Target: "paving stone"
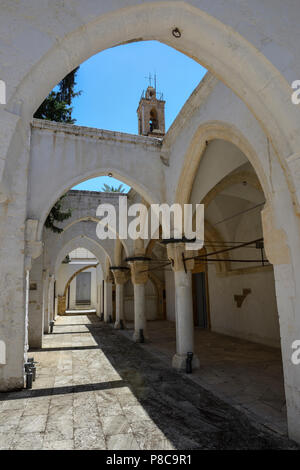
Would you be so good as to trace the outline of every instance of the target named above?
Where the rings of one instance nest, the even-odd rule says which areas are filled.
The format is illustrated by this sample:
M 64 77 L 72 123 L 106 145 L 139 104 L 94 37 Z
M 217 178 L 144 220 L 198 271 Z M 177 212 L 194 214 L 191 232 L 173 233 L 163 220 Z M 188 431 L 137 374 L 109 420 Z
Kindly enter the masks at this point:
M 174 450 L 175 448 L 169 440 L 165 438 L 166 437 L 162 434 L 153 433 L 147 435 L 135 434 L 138 443 L 141 450 Z
M 0 430 L 2 427 L 2 429 L 6 427 L 7 426 L 11 426 L 18 425 L 20 420 L 23 413 L 23 409 L 19 409 L 15 410 L 11 409 L 9 409 L 0 412 Z
M 64 422 L 64 420 L 63 420 L 59 422 L 59 420 L 55 420 L 51 422 L 48 420 L 46 427 L 46 432 L 49 433 L 54 434 L 57 436 L 57 440 L 66 440 L 73 439 L 74 432 L 73 429 L 73 420 L 70 424 L 70 422 Z
M 151 419 L 146 411 L 144 410 L 142 406 L 137 405 L 133 406 L 127 405 L 122 407 L 126 416 L 130 422 L 132 422 L 140 420 L 144 421 L 147 420 L 151 420 Z
M 43 441 L 44 437 L 43 433 L 33 432 L 35 433 L 18 434 L 15 439 L 11 447 L 11 449 L 16 450 L 41 450 L 43 446 Z
M 114 403 L 109 406 L 104 406 L 104 408 L 101 404 L 96 406 L 98 406 L 99 415 L 102 417 L 103 416 L 113 416 L 122 414 L 123 411 L 120 404 L 118 403 Z
M 97 412 L 96 405 L 95 408 L 94 412 L 88 411 L 84 408 L 78 407 L 74 408 L 74 414 L 73 412 L 74 422 L 74 427 L 77 428 L 81 428 L 91 426 L 95 426 L 99 425 L 99 416 Z
M 12 410 L 19 410 L 17 409 L 23 410 L 25 409 L 27 401 L 27 399 L 20 399 L 12 400 L 8 399 L 4 401 L 1 401 L 0 404 L 0 414 L 1 412 L 1 411 Z
M 164 330 L 160 327 L 155 334 L 156 322 L 149 323 L 149 330 L 153 329 L 154 343 L 136 344 L 126 337 L 127 331 L 117 331 L 102 323 L 94 316 L 58 317 L 54 330 L 64 329 L 67 334 L 47 335 L 44 340 L 44 350 L 34 351 L 35 359 L 39 362 L 37 377 L 32 389 L 1 395 L 0 408 L 0 449 L 100 449 L 121 450 L 147 449 L 151 450 L 194 449 L 287 449 L 298 447 L 286 438 L 285 410 L 280 382 L 277 353 L 270 348 L 264 348 L 239 340 L 224 338 L 220 341 L 220 335 L 204 335 L 201 347 L 201 369 L 190 377 L 171 369 L 168 355 L 174 346 L 173 339 L 174 327 Z M 88 332 L 81 336 L 75 323 L 88 324 Z M 62 348 L 78 346 L 84 349 L 67 350 Z M 238 356 L 240 364 L 234 365 Z M 225 362 L 220 359 L 222 355 L 226 358 Z M 205 352 L 209 346 L 210 354 Z
M 48 415 L 50 403 L 49 399 L 45 399 L 45 401 L 40 400 L 38 401 L 35 399 L 36 400 L 31 403 L 30 401 L 27 405 L 24 410 L 23 416 L 44 415 Z
M 114 416 L 110 416 L 102 417 L 101 420 L 103 431 L 106 436 L 118 434 L 125 434 L 129 432 L 131 432 L 131 427 L 128 421 L 124 415 L 116 415 Z
M 104 436 L 101 427 L 84 427 L 82 428 L 78 428 L 74 430 L 74 445 L 75 449 L 82 450 L 89 450 L 94 449 L 101 450 L 105 450 L 106 446 Z
M 23 416 L 20 421 L 19 423 L 18 430 L 17 429 L 18 434 L 22 433 L 41 433 L 45 430 L 47 418 L 48 417 L 43 414 L 38 415 L 24 416 Z
M 42 449 L 45 450 L 73 450 L 74 448 L 74 441 L 72 440 L 54 440 L 50 439 L 48 440 L 45 436 Z
M 4 432 L 0 432 L 0 449 L 3 450 L 9 450 L 14 440 L 15 436 L 15 431 L 8 431 Z
M 140 447 L 133 434 L 131 433 L 127 433 L 125 434 L 120 434 L 109 436 L 106 439 L 107 445 L 107 449 L 110 450 L 140 450 Z

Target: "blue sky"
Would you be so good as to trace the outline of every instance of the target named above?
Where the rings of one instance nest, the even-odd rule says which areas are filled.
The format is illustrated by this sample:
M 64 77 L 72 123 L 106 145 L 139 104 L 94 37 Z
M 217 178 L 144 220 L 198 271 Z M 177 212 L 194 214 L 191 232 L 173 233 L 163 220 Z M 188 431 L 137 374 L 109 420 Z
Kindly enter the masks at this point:
M 81 65 L 77 77 L 77 89 L 82 90 L 82 94 L 73 101 L 73 116 L 76 120 L 76 124 L 80 125 L 135 134 L 138 132 L 137 125 L 138 121 L 136 112 L 142 91 L 150 84 L 146 77 L 157 73 L 157 90 L 163 93 L 166 104 L 166 130 L 169 128 L 187 99 L 203 77 L 206 71 L 202 66 L 191 59 L 170 47 L 155 41 L 148 41 L 129 44 L 106 50 L 92 57 Z M 76 186 L 72 189 L 101 190 L 103 183 L 112 184 L 119 184 L 116 179 L 105 176 L 91 179 Z

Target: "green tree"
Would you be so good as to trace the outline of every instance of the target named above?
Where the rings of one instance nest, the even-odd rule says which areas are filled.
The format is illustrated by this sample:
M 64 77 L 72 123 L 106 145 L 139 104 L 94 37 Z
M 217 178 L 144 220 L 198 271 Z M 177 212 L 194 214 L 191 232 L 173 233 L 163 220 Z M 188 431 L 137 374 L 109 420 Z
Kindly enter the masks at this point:
M 61 222 L 71 217 L 72 213 L 72 209 L 62 210 L 63 200 L 65 196 L 65 195 L 60 198 L 52 208 L 45 222 L 45 227 L 50 229 L 54 232 L 57 233 L 61 233 L 63 230 L 56 225 L 56 222 Z
M 102 192 L 111 192 L 124 193 L 125 191 L 125 189 L 122 183 L 118 187 L 111 185 L 104 184 L 102 187 Z
M 64 78 L 58 85 L 58 90 L 56 91 L 52 90 L 50 93 L 34 114 L 34 118 L 42 119 L 59 122 L 74 124 L 75 120 L 72 116 L 73 107 L 71 105 L 73 99 L 81 94 L 81 91 L 75 92 L 76 81 L 76 77 L 79 67 L 77 67 Z M 70 209 L 66 211 L 62 211 L 62 203 L 63 197 L 61 197 L 52 208 L 45 222 L 45 227 L 50 229 L 56 233 L 61 233 L 63 230 L 55 225 L 55 223 L 63 221 L 71 217 L 72 213 Z
M 73 124 L 76 120 L 72 116 L 73 107 L 71 105 L 73 99 L 81 94 L 81 91 L 74 92 L 76 84 L 76 77 L 79 67 L 77 67 L 64 78 L 58 85 L 58 91 L 52 90 L 50 93 L 37 110 L 34 115 L 34 118 L 43 119 L 58 122 L 70 123 Z

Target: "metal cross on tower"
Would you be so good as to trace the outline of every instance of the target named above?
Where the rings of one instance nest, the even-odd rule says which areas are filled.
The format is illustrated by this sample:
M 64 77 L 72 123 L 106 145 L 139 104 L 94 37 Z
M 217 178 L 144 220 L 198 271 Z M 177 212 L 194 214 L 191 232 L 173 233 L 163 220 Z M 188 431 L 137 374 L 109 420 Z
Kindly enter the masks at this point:
M 152 77 L 150 72 L 148 77 L 146 76 L 145 78 L 149 80 L 149 86 L 152 86 Z
M 149 72 L 149 76 L 144 77 L 148 80 L 149 80 L 149 85 L 151 88 L 152 84 L 152 79 L 154 82 L 154 87 L 156 90 L 157 86 L 157 77 L 155 72 L 153 76 Z

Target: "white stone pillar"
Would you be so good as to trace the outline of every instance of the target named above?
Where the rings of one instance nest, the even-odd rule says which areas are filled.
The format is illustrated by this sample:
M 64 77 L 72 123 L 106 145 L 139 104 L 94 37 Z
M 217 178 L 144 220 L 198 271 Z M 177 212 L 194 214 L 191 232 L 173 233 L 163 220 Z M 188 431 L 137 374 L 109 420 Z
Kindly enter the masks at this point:
M 140 330 L 143 330 L 143 336 L 147 339 L 147 325 L 145 307 L 145 284 L 139 284 L 135 283 L 134 286 L 134 331 L 133 338 L 136 342 L 140 342 Z
M 29 347 L 28 340 L 28 325 L 29 311 L 28 313 L 29 307 L 29 296 L 30 276 L 30 269 L 26 267 L 26 260 L 25 262 L 25 312 L 25 331 L 24 352 L 24 362 L 27 362 L 28 351 Z
M 175 287 L 175 301 L 176 323 L 176 354 L 174 355 L 172 363 L 173 367 L 181 369 L 185 368 L 186 362 L 187 352 L 194 352 L 194 328 L 193 313 L 192 290 L 192 279 L 191 272 L 179 271 L 174 271 Z M 199 366 L 198 359 L 194 357 L 193 360 L 193 367 Z
M 280 327 L 281 349 L 284 377 L 285 392 L 287 412 L 289 437 L 300 443 L 300 348 L 299 342 L 300 340 L 300 323 L 299 314 L 300 300 L 297 301 L 296 297 L 295 280 L 293 270 L 291 265 L 276 265 L 274 269 L 276 292 Z M 299 307 L 297 309 L 297 302 Z
M 50 323 L 48 306 L 49 302 L 48 296 L 49 286 L 49 274 L 48 270 L 44 270 L 43 273 L 43 306 L 44 326 L 44 332 L 45 334 L 49 333 L 49 321 Z
M 289 210 L 290 201 L 288 195 L 281 192 L 275 195 L 276 203 L 273 207 L 268 203 L 262 212 L 263 229 L 265 249 L 268 260 L 273 264 L 280 330 L 281 348 L 288 424 L 288 433 L 290 438 L 300 443 L 300 350 L 299 346 L 300 334 L 300 249 L 299 224 L 299 216 L 295 219 Z
M 105 280 L 104 283 L 104 322 L 108 323 L 110 318 L 111 315 L 112 317 L 112 282 L 109 280 Z
M 131 278 L 134 288 L 134 331 L 133 338 L 135 342 L 140 342 L 141 332 L 140 330 L 143 330 L 143 335 L 145 339 L 148 339 L 147 330 L 146 310 L 145 289 L 145 285 L 148 280 L 148 263 L 143 260 L 130 261 L 131 273 Z
M 50 275 L 49 278 L 48 298 L 48 311 L 49 323 L 54 320 L 54 314 L 55 316 L 54 309 L 54 281 L 55 283 L 54 275 Z
M 193 312 L 192 289 L 192 279 L 191 270 L 193 267 L 193 262 L 189 261 L 184 265 L 182 256 L 183 254 L 187 257 L 191 257 L 193 255 L 193 251 L 189 251 L 185 252 L 185 243 L 168 244 L 168 256 L 172 261 L 174 273 L 175 287 L 175 305 L 176 327 L 176 353 L 173 357 L 172 364 L 173 367 L 179 369 L 185 369 L 186 365 L 187 352 L 194 352 L 194 329 Z M 194 353 L 192 365 L 195 368 L 199 367 L 199 361 L 196 355 Z
M 25 253 L 26 248 L 24 228 L 24 223 L 26 219 L 28 196 L 28 166 L 30 155 L 29 143 L 31 130 L 30 125 L 31 118 L 27 120 L 24 115 L 21 120 L 19 115 L 6 111 L 1 106 L 1 128 L 8 130 L 1 133 L 1 164 L 4 164 L 4 150 L 7 142 L 8 152 L 5 177 L 0 181 L 1 190 L 6 187 L 10 193 L 4 204 L 0 203 L 0 224 L 1 228 L 0 259 L 0 339 L 3 343 L 6 351 L 6 363 L 0 365 L 0 391 L 10 391 L 24 388 L 24 363 L 25 327 L 25 301 L 26 291 L 25 286 L 26 282 Z M 12 137 L 16 125 L 19 131 Z M 1 202 L 4 202 L 3 195 L 1 193 Z
M 121 325 L 121 319 L 123 323 L 124 328 L 125 326 L 124 311 L 124 285 L 127 281 L 128 279 L 127 275 L 126 270 L 122 269 L 123 268 L 114 267 L 113 272 L 115 281 L 116 289 L 116 318 L 114 326 L 114 328 L 119 329 L 120 329 Z
M 44 328 L 43 301 L 43 257 L 41 256 L 32 262 L 32 268 L 30 272 L 30 280 L 29 303 L 29 323 L 28 327 L 29 345 L 30 348 L 42 348 L 42 340 Z

